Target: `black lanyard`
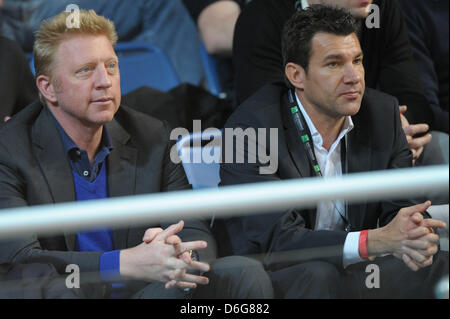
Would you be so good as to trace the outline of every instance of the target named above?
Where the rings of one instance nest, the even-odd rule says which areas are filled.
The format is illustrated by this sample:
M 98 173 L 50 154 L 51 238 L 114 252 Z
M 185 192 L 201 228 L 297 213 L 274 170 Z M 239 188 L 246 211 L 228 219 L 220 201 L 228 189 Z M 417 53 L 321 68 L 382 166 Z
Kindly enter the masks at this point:
M 304 117 L 296 102 L 295 96 L 292 89 L 289 89 L 288 94 L 289 103 L 288 105 L 289 111 L 292 116 L 293 121 L 295 125 L 297 133 L 303 143 L 309 161 L 312 168 L 314 172 L 315 176 L 319 177 L 323 176 L 314 151 L 314 147 L 311 134 L 309 128 L 306 124 Z M 347 152 L 348 147 L 347 144 L 347 139 L 345 135 L 341 143 L 341 162 L 344 163 L 342 169 L 344 174 L 348 173 Z M 347 219 L 348 205 L 345 201 L 345 210 L 344 215 L 338 210 L 336 204 L 335 207 L 345 224 L 345 229 L 347 232 L 351 230 L 351 226 Z

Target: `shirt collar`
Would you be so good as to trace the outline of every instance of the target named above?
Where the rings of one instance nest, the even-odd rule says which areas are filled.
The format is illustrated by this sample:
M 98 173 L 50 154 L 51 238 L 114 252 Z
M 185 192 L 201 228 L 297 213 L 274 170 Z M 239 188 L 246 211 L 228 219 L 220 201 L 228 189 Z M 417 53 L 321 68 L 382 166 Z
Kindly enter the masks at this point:
M 57 128 L 63 143 L 64 151 L 65 149 L 66 154 L 68 154 L 73 150 L 81 150 L 65 131 L 54 116 L 51 111 L 46 108 L 48 113 L 49 113 L 55 122 Z M 111 138 L 106 127 L 107 126 L 103 126 L 101 143 L 100 144 L 100 148 L 107 148 L 109 151 L 113 149 L 113 146 Z
M 309 7 L 308 1 L 306 0 L 302 0 L 301 3 L 302 9 L 305 9 Z
M 295 93 L 296 98 L 298 105 L 307 124 L 311 134 L 315 147 L 321 148 L 323 144 L 323 139 L 321 135 L 316 128 L 313 123 L 298 97 L 297 93 Z M 347 134 L 354 128 L 354 124 L 352 120 L 351 116 L 346 116 L 343 126 L 340 133 L 330 149 L 330 153 L 338 145 L 343 137 Z

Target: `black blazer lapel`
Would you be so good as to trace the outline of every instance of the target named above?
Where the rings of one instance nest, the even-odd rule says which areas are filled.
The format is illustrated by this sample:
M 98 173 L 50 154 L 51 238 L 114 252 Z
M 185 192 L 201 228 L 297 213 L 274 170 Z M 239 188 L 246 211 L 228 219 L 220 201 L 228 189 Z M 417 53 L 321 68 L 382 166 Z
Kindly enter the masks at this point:
M 136 193 L 136 182 L 137 160 L 138 150 L 126 144 L 130 140 L 130 136 L 120 125 L 115 119 L 111 122 L 106 124 L 107 128 L 112 140 L 114 149 L 111 152 L 107 160 L 109 197 L 128 196 Z M 129 225 L 124 225 L 119 229 L 115 229 L 113 232 L 114 246 L 115 249 L 119 249 L 127 247 L 127 242 L 129 227 Z M 123 214 L 127 214 L 125 210 Z
M 352 118 L 355 126 L 353 130 L 348 135 L 347 151 L 348 165 L 348 174 L 354 173 L 372 171 L 372 138 L 368 132 L 373 131 L 368 127 L 371 123 L 368 119 L 364 118 L 364 110 L 363 112 L 364 102 L 363 103 L 360 112 Z M 360 204 L 353 205 L 349 205 L 348 210 L 348 217 L 353 230 L 359 230 L 363 226 L 367 207 L 367 202 L 363 200 Z
M 32 139 L 34 151 L 38 162 L 49 187 L 50 193 L 54 203 L 67 202 L 75 201 L 75 194 L 72 174 L 70 165 L 64 149 L 63 144 L 60 138 L 59 133 L 48 109 L 43 108 L 35 123 L 32 128 Z M 64 232 L 65 242 L 68 250 L 73 250 L 75 246 L 75 234 L 72 232 Z

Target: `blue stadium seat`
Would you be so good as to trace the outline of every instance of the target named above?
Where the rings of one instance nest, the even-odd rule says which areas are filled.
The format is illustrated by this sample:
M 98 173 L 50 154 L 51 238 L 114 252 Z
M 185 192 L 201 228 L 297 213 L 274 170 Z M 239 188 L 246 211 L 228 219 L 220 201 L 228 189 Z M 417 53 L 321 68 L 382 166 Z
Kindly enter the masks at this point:
M 194 189 L 217 187 L 220 181 L 220 162 L 219 162 L 221 155 L 221 133 L 218 129 L 210 132 L 206 131 L 202 132 L 198 132 L 183 136 L 177 143 L 177 150 L 189 182 Z M 209 143 L 207 145 L 201 146 L 205 141 L 205 140 Z
M 118 56 L 121 75 L 121 88 L 122 94 L 126 94 L 140 87 L 145 86 L 151 87 L 163 91 L 167 91 L 179 85 L 180 81 L 173 66 L 164 52 L 158 47 L 144 43 L 130 42 L 123 42 L 117 44 L 115 49 Z
M 134 42 L 122 42 L 117 44 L 115 49 L 119 59 L 119 64 L 121 76 L 121 88 L 122 94 L 126 94 L 134 90 L 143 86 L 151 87 L 163 91 L 167 91 L 179 85 L 180 81 L 176 73 L 174 68 L 165 53 L 159 48 L 150 44 Z M 31 70 L 35 74 L 33 55 L 28 56 Z

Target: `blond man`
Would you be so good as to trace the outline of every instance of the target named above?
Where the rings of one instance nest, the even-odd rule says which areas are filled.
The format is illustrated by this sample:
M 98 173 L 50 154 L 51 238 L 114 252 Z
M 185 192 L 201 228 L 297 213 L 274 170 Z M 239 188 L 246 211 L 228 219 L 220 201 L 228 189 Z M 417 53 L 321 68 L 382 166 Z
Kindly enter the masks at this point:
M 91 11 L 80 11 L 79 26 L 72 28 L 67 26 L 68 13 L 62 13 L 44 22 L 37 34 L 34 48 L 36 81 L 41 101 L 32 104 L 2 127 L 0 135 L 0 207 L 7 207 L 87 200 L 137 194 L 169 191 L 189 188 L 183 169 L 169 160 L 170 145 L 168 125 L 156 119 L 134 111 L 121 104 L 119 61 L 114 51 L 117 37 L 113 23 Z M 4 246 L 0 250 L 14 262 L 28 261 L 38 256 L 62 259 L 65 263 L 78 265 L 81 271 L 81 288 L 88 297 L 136 297 L 140 298 L 183 297 L 184 288 L 194 289 L 194 296 L 241 297 L 271 297 L 271 287 L 266 274 L 258 263 L 239 257 L 216 260 L 214 239 L 202 221 L 190 220 L 170 225 L 127 227 L 120 229 L 101 228 L 73 233 L 65 232 L 59 236 L 48 238 L 32 235 Z M 246 278 L 240 285 L 234 278 Z M 208 285 L 210 278 L 216 282 L 214 286 Z

